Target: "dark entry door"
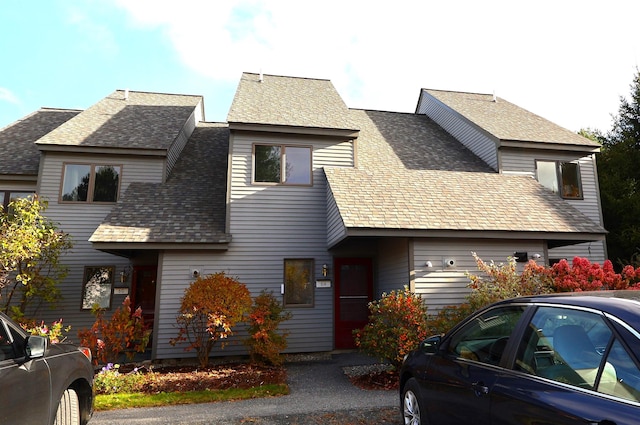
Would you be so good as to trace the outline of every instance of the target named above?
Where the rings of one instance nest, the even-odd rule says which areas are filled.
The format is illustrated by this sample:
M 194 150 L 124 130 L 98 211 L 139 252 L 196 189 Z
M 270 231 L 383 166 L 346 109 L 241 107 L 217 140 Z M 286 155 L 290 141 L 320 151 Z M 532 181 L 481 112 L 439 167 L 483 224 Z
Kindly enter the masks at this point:
M 334 261 L 335 279 L 335 349 L 345 349 L 356 348 L 352 332 L 365 326 L 368 321 L 368 304 L 373 298 L 373 283 L 372 262 L 371 258 L 336 258 Z
M 142 315 L 146 325 L 149 329 L 153 328 L 155 308 L 157 270 L 157 266 L 135 266 L 133 271 L 132 280 L 132 309 L 135 309 L 140 306 L 142 310 Z

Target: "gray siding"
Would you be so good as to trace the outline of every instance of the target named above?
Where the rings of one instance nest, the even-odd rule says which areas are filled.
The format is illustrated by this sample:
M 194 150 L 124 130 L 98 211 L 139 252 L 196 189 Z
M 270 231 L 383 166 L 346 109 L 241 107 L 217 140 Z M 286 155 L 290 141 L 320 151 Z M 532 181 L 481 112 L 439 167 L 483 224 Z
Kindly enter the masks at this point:
M 379 241 L 378 259 L 377 263 L 378 267 L 378 283 L 374 297 L 379 299 L 383 293 L 401 289 L 405 286 L 410 287 L 411 285 L 410 279 L 409 250 L 409 241 L 405 238 L 390 238 Z
M 488 136 L 448 107 L 427 94 L 423 91 L 420 98 L 418 114 L 425 114 L 439 125 L 495 170 L 498 170 L 498 163 L 496 143 Z
M 569 152 L 534 150 L 503 149 L 501 156 L 501 169 L 504 174 L 525 174 L 535 178 L 535 160 L 577 161 L 580 165 L 580 170 L 584 199 L 578 200 L 565 200 L 596 223 L 603 224 L 599 200 L 598 184 L 596 175 L 594 154 L 586 154 L 578 152 Z M 584 257 L 593 262 L 601 263 L 606 259 L 605 252 L 605 241 L 568 246 L 549 250 L 549 258 L 566 258 L 570 261 L 576 256 Z
M 49 321 L 60 319 L 60 311 L 64 311 L 64 323 L 72 326 L 70 339 L 75 340 L 78 331 L 91 325 L 95 319 L 89 312 L 81 310 L 82 285 L 84 266 L 115 266 L 116 273 L 114 287 L 130 287 L 130 280 L 122 285 L 118 279 L 119 272 L 130 262 L 125 258 L 94 250 L 88 240 L 93 232 L 112 208 L 112 204 L 72 203 L 60 203 L 59 199 L 64 163 L 110 163 L 122 165 L 120 197 L 132 181 L 162 182 L 164 158 L 138 158 L 119 156 L 66 155 L 48 152 L 44 157 L 41 169 L 39 194 L 50 203 L 45 215 L 58 224 L 60 228 L 71 235 L 74 246 L 71 252 L 64 257 L 63 263 L 69 266 L 69 274 L 60 287 L 64 299 L 56 310 L 42 309 L 38 312 L 38 319 Z M 126 295 L 113 296 L 112 310 L 120 306 Z
M 198 122 L 202 121 L 202 100 L 192 113 L 180 132 L 167 154 L 167 175 L 170 174 L 173 167 L 177 161 L 182 151 L 194 130 Z
M 161 295 L 162 304 L 159 313 L 157 333 L 159 342 L 156 358 L 193 357 L 194 353 L 185 353 L 184 346 L 170 346 L 165 342 L 175 336 L 175 315 L 181 298 L 190 281 L 189 271 L 191 266 L 197 266 L 206 274 L 223 271 L 245 283 L 254 296 L 265 289 L 279 296 L 284 274 L 284 258 L 306 258 L 315 260 L 315 279 L 320 279 L 322 263 L 332 265 L 331 256 L 327 250 L 326 183 L 322 170 L 324 166 L 341 166 L 353 164 L 351 142 L 340 143 L 311 138 L 285 138 L 232 135 L 232 144 L 229 202 L 229 230 L 233 238 L 228 251 L 219 253 L 191 254 L 166 252 L 163 257 Z M 252 150 L 253 143 L 281 143 L 313 147 L 313 186 L 268 186 L 251 184 Z M 333 288 L 315 288 L 313 308 L 289 308 L 294 316 L 282 326 L 289 331 L 287 352 L 324 351 L 333 349 Z M 235 353 L 246 353 L 246 349 L 239 341 L 243 336 L 241 331 L 223 352 L 218 351 L 213 355 L 229 355 Z
M 468 285 L 470 281 L 466 274 L 468 272 L 474 274 L 479 273 L 474 259 L 471 253 L 475 251 L 484 262 L 506 263 L 508 257 L 513 255 L 515 251 L 527 251 L 530 257 L 536 252 L 542 256 L 540 261 L 544 261 L 544 246 L 543 242 L 527 241 L 454 240 L 429 240 L 423 239 L 414 241 L 415 285 L 415 292 L 421 294 L 430 312 L 434 313 L 443 307 L 462 303 L 469 292 Z M 456 262 L 454 267 L 445 267 L 443 261 L 447 259 L 452 259 Z M 427 267 L 427 261 L 432 262 L 432 267 Z

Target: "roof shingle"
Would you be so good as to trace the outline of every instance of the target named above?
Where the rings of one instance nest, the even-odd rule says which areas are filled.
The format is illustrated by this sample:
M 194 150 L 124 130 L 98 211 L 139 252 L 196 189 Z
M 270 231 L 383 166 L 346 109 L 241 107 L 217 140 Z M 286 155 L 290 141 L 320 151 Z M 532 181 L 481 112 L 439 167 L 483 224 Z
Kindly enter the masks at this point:
M 263 75 L 261 82 L 259 74 L 243 73 L 227 118 L 228 123 L 260 124 L 327 129 L 354 130 L 353 124 L 349 121 L 349 110 L 329 80 L 314 79 Z
M 225 233 L 227 156 L 228 146 L 228 128 L 226 124 L 200 123 L 194 131 L 166 183 L 132 183 L 117 204 L 90 238 L 90 242 L 155 243 L 223 243 L 230 241 L 230 235 Z
M 598 143 L 581 136 L 503 99 L 492 95 L 427 89 L 422 90 L 446 105 L 470 121 L 499 139 L 505 141 L 515 141 L 549 143 L 584 146 L 596 148 L 601 147 Z
M 126 100 L 124 91 L 118 90 L 111 94 L 37 141 L 39 145 L 60 145 L 117 148 L 135 148 L 165 150 L 169 148 L 198 104 L 203 100 L 201 96 L 180 95 L 129 91 Z
M 39 169 L 40 153 L 35 143 L 40 138 L 79 114 L 79 110 L 45 108 L 41 109 L 11 124 L 0 130 L 0 158 L 5 158 L 0 163 L 0 174 L 25 175 L 37 175 Z

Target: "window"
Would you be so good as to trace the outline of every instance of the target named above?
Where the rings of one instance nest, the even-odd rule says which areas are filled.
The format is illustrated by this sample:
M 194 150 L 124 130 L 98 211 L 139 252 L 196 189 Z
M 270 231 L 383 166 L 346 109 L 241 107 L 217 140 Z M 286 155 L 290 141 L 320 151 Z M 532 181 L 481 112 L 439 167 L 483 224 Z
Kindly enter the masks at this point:
M 307 147 L 276 145 L 254 145 L 254 173 L 253 178 L 255 183 L 268 183 L 298 185 L 308 185 L 312 184 L 312 172 L 311 147 Z
M 34 195 L 34 192 L 18 191 L 4 191 L 0 190 L 0 204 L 3 207 L 3 211 L 8 211 L 8 205 L 13 201 L 17 199 L 27 198 L 28 197 Z
M 524 306 L 511 306 L 507 307 L 497 308 L 485 312 L 470 322 L 454 334 L 448 346 L 448 353 L 457 357 L 494 365 L 499 364 L 511 334 L 515 328 L 524 310 Z
M 581 185 L 581 180 L 579 164 L 571 162 L 547 161 L 536 161 L 536 168 L 537 180 L 544 186 L 556 193 L 560 193 L 561 196 L 566 199 L 582 199 L 583 195 Z
M 96 303 L 100 308 L 107 309 L 111 308 L 112 289 L 114 280 L 114 272 L 115 268 L 112 266 L 91 266 L 85 267 L 84 274 L 83 286 L 82 309 L 87 310 L 92 309 Z
M 13 359 L 17 357 L 14 351 L 14 345 L 6 329 L 2 320 L 0 320 L 0 361 L 9 359 Z
M 310 259 L 284 259 L 284 300 L 286 306 L 313 306 L 314 300 L 314 286 L 313 278 L 314 262 Z
M 607 388 L 615 385 L 617 372 L 609 362 L 603 362 L 603 355 L 610 344 L 613 334 L 600 314 L 558 307 L 540 307 L 534 315 L 527 329 L 516 358 L 516 366 L 519 370 L 566 384 L 586 389 Z
M 62 190 L 62 201 L 73 202 L 116 202 L 118 197 L 121 170 L 121 166 L 110 165 L 65 164 L 64 169 L 64 176 Z

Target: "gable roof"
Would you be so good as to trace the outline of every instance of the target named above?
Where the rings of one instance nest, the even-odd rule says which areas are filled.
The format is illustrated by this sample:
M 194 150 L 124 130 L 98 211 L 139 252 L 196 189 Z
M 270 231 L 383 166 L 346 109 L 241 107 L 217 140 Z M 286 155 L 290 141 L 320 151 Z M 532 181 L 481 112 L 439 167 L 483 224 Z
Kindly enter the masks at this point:
M 125 91 L 117 90 L 38 140 L 37 143 L 40 149 L 47 150 L 52 149 L 71 148 L 75 151 L 84 148 L 132 148 L 164 151 L 168 150 L 197 106 L 202 102 L 202 96 L 181 95 L 127 91 L 129 96 L 125 96 Z
M 488 94 L 483 94 L 427 89 L 421 91 L 431 96 L 461 116 L 501 141 L 549 143 L 599 148 L 600 144 L 581 136 L 501 98 Z
M 231 236 L 225 233 L 227 156 L 229 132 L 227 124 L 211 123 L 199 123 L 187 143 L 171 174 L 165 183 L 131 183 L 123 196 L 89 239 L 96 249 L 157 249 L 160 244 L 171 244 L 171 248 L 180 249 L 179 244 L 186 248 L 197 246 L 201 249 L 228 243 Z
M 34 142 L 77 115 L 82 111 L 66 109 L 42 108 L 33 113 L 7 126 L 0 130 L 0 158 L 5 158 L 0 163 L 0 174 L 13 175 L 30 175 L 37 176 L 39 168 L 40 153 Z
M 607 232 L 567 202 L 543 187 L 531 177 L 506 175 L 497 173 L 426 116 L 376 111 L 352 110 L 352 119 L 361 127 L 358 143 L 358 168 L 324 167 L 333 204 L 328 206 L 338 211 L 347 235 L 372 235 L 390 231 L 425 236 L 441 235 L 445 232 L 485 232 L 482 237 L 490 237 L 488 231 L 500 237 L 551 239 L 550 245 L 562 244 L 567 240 L 591 240 L 599 238 Z
M 275 131 L 305 133 L 324 132 L 357 136 L 357 129 L 349 119 L 349 110 L 329 80 L 243 73 L 227 117 L 227 121 L 232 129 L 239 128 L 259 128 L 263 131 Z

